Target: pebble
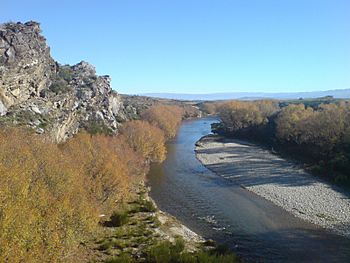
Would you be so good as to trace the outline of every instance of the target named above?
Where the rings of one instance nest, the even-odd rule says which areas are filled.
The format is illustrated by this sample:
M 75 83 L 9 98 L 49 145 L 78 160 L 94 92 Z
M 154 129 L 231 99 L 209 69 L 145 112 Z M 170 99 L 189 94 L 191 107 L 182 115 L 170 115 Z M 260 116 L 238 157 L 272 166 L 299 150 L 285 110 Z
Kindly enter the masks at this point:
M 196 147 L 196 154 L 198 159 L 207 167 L 216 173 L 241 185 L 246 189 L 270 201 L 288 211 L 297 217 L 334 231 L 339 234 L 350 237 L 350 195 L 343 190 L 324 181 L 320 178 L 309 174 L 291 162 L 280 158 L 276 155 L 257 146 L 246 142 L 232 139 L 224 142 L 220 142 L 214 137 L 203 137 L 200 141 L 201 148 Z M 222 150 L 224 146 L 225 151 Z

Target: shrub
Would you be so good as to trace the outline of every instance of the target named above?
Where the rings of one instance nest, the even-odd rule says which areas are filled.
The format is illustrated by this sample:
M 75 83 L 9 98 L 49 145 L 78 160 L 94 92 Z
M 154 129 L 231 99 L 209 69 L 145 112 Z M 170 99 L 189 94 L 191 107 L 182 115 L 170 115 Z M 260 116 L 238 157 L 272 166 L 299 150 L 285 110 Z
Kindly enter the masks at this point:
M 127 212 L 113 212 L 110 218 L 111 225 L 115 227 L 118 227 L 123 225 L 127 223 L 129 218 Z
M 182 262 L 187 263 L 193 262 L 200 263 L 233 263 L 237 262 L 237 257 L 233 254 L 226 254 L 222 255 L 218 254 L 212 254 L 209 252 L 199 252 L 193 256 L 196 260 L 196 261 L 191 260 L 191 257 L 189 260 L 183 259 L 182 258 Z
M 97 120 L 93 118 L 94 119 L 90 119 L 85 123 L 84 127 L 86 131 L 87 132 L 92 135 L 109 135 L 107 136 L 113 135 L 113 130 L 104 123 L 103 122 L 102 120 Z
M 157 263 L 213 263 L 233 263 L 237 262 L 236 255 L 228 251 L 219 251 L 215 250 L 209 251 L 200 251 L 192 253 L 186 252 L 184 250 L 184 242 L 182 238 L 177 238 L 174 245 L 169 241 L 164 241 L 155 245 L 151 247 L 147 255 L 148 262 Z
M 56 94 L 60 94 L 69 92 L 71 89 L 68 85 L 66 81 L 63 79 L 57 79 L 50 85 L 49 89 Z
M 66 66 L 60 66 L 59 69 L 58 76 L 68 82 L 70 82 L 73 78 L 74 74 L 74 70 L 68 65 L 64 65 Z
M 151 200 L 143 200 L 141 203 L 140 212 L 156 212 L 157 210 L 157 209 L 154 204 Z
M 123 255 L 106 260 L 105 263 L 131 263 L 136 262 L 132 257 L 126 254 L 121 254 Z
M 158 244 L 151 248 L 148 254 L 148 260 L 149 262 L 160 263 L 167 263 L 172 261 L 172 246 L 173 246 L 170 241 L 165 241 Z

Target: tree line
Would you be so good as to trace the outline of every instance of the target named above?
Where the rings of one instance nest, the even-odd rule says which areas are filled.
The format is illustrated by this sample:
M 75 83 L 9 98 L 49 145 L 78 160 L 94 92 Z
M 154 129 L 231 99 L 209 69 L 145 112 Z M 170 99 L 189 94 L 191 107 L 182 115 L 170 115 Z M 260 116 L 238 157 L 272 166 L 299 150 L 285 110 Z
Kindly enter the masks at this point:
M 0 134 L 0 262 L 65 262 L 72 261 L 71 256 L 77 248 L 80 243 L 98 231 L 102 215 L 109 215 L 130 198 L 131 193 L 144 177 L 149 168 L 149 163 L 164 161 L 166 153 L 165 142 L 174 136 L 184 113 L 179 107 L 158 105 L 144 112 L 140 120 L 136 120 L 125 123 L 118 135 L 92 134 L 83 131 L 62 144 L 55 144 L 46 138 L 23 128 L 1 128 Z
M 217 113 L 221 120 L 221 123 L 215 126 L 217 131 L 232 136 L 250 139 L 265 143 L 283 152 L 298 158 L 310 165 L 311 169 L 319 174 L 321 174 L 334 181 L 345 183 L 349 183 L 350 179 L 350 101 L 341 101 L 330 103 L 313 104 L 313 106 L 307 106 L 302 103 L 285 104 L 274 100 L 259 100 L 257 101 L 231 101 L 204 105 L 204 109 L 211 113 Z

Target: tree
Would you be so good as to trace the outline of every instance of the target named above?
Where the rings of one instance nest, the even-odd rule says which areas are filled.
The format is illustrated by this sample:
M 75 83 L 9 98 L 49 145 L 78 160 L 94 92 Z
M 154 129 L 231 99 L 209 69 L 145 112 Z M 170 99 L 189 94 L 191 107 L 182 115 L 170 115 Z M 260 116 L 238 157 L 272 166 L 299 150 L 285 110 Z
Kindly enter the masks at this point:
M 177 129 L 181 122 L 183 114 L 183 110 L 177 106 L 161 105 L 157 105 L 144 112 L 142 115 L 142 119 L 147 121 L 151 124 L 163 130 L 166 139 L 169 139 L 175 137 Z
M 315 113 L 311 107 L 305 108 L 304 104 L 291 104 L 282 109 L 279 113 L 276 120 L 276 134 L 279 139 L 283 141 L 292 141 L 298 144 L 302 143 L 303 139 L 302 138 L 302 133 L 303 125 L 308 122 L 309 118 Z
M 142 156 L 136 153 L 131 149 L 123 135 L 117 136 L 110 136 L 100 135 L 92 136 L 86 133 L 80 133 L 62 145 L 58 145 L 50 143 L 39 136 L 17 128 L 0 130 L 0 262 L 67 262 L 69 257 L 79 244 L 97 230 L 100 214 L 110 214 L 129 197 L 133 185 L 139 183 L 148 170 L 148 166 Z
M 164 133 L 161 129 L 152 125 L 145 121 L 132 121 L 123 125 L 121 132 L 125 137 L 131 148 L 136 152 L 140 154 L 147 160 L 151 162 L 161 162 L 165 159 L 166 153 Z
M 54 262 L 59 261 L 69 253 L 78 243 L 81 239 L 96 228 L 98 220 L 97 214 L 91 206 L 87 204 L 85 192 L 80 185 L 81 180 L 77 179 L 69 164 L 71 162 L 63 155 L 56 145 L 44 142 L 37 136 L 25 131 L 17 129 L 5 129 L 0 132 L 0 141 L 1 145 L 0 152 L 0 261 L 23 262 Z
M 217 112 L 217 103 L 211 102 L 208 102 L 201 104 L 201 110 L 208 114 L 216 114 Z
M 219 115 L 225 127 L 228 132 L 234 132 L 244 128 L 251 127 L 263 124 L 267 122 L 267 119 L 263 115 L 258 106 L 253 102 L 230 101 L 225 103 L 224 103 L 219 106 Z

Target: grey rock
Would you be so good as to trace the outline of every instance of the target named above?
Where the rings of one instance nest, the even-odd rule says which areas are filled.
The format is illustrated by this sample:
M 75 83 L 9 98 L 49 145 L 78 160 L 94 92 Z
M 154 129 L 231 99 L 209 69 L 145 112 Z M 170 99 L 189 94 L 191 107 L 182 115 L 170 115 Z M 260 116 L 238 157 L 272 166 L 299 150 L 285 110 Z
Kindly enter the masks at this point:
M 113 132 L 117 132 L 121 121 L 136 117 L 128 112 L 137 112 L 131 105 L 126 111 L 122 97 L 113 91 L 110 84 L 111 80 L 109 76 L 97 76 L 94 66 L 84 61 L 72 66 L 59 64 L 52 59 L 45 38 L 41 35 L 40 24 L 34 21 L 30 21 L 26 23 L 8 23 L 0 25 L 0 116 L 7 115 L 0 118 L 0 124 L 11 121 L 20 125 L 26 125 L 32 128 L 38 133 L 49 133 L 53 140 L 59 142 L 63 141 L 75 134 L 81 129 L 88 127 L 91 123 L 96 122 L 106 127 Z
M 32 111 L 38 114 L 41 114 L 41 112 L 37 106 L 36 105 L 32 105 L 31 108 Z
M 29 22 L 25 24 L 17 23 L 9 23 L 1 25 L 0 43 L 0 66 L 1 70 L 0 79 L 0 91 L 3 96 L 3 104 L 8 108 L 13 105 L 23 102 L 36 95 L 42 90 L 50 85 L 52 77 L 56 72 L 56 64 L 50 55 L 50 50 L 46 43 L 45 38 L 40 35 L 40 28 L 38 23 L 34 22 Z
M 4 104 L 3 104 L 1 100 L 0 101 L 0 116 L 2 116 L 6 114 L 7 113 L 7 109 Z

